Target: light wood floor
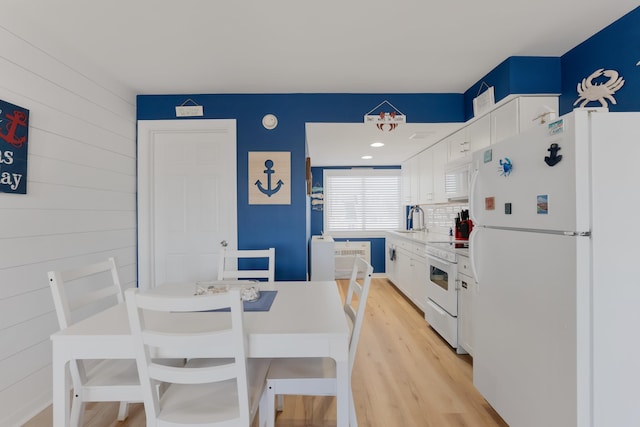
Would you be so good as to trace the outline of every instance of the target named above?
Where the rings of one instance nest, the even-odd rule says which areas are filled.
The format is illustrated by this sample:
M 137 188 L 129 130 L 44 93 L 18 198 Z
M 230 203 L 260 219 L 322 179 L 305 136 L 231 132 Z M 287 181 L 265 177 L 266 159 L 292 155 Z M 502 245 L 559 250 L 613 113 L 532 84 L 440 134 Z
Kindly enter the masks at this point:
M 425 322 L 422 313 L 414 306 L 386 279 L 373 279 L 352 380 L 352 385 L 359 425 L 363 427 L 481 427 L 508 426 L 472 386 L 472 359 L 465 355 L 458 355 Z M 276 427 L 335 427 L 335 403 L 332 397 L 304 397 L 286 396 L 285 410 L 277 416 Z M 117 403 L 87 404 L 85 427 L 142 427 L 146 425 L 143 404 L 131 405 L 129 417 L 124 423 L 116 421 Z M 52 425 L 50 406 L 27 423 L 23 427 L 47 427 Z M 347 281 L 339 281 L 342 291 L 347 287 Z

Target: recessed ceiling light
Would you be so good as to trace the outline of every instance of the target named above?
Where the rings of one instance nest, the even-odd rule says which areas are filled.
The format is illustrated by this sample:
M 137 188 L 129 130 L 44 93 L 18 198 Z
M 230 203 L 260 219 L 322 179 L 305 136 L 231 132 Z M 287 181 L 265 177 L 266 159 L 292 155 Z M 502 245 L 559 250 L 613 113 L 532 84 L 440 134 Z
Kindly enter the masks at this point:
M 370 146 L 376 148 L 384 146 L 385 144 L 381 142 L 375 142 L 371 144 L 370 145 Z
M 369 155 L 365 155 L 360 158 L 364 160 L 369 160 L 373 158 L 373 157 Z

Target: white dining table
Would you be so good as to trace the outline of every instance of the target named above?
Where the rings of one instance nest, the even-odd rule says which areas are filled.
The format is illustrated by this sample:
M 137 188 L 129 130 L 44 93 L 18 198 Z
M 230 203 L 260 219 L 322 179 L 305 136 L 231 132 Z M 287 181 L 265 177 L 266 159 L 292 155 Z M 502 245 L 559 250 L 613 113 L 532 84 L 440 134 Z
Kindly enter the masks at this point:
M 335 359 L 337 372 L 337 427 L 349 426 L 350 382 L 348 355 L 349 329 L 344 313 L 336 281 L 299 282 L 262 282 L 258 284 L 259 290 L 274 290 L 278 291 L 269 311 L 246 311 L 244 319 L 245 330 L 248 336 L 248 357 L 254 358 L 327 357 Z M 135 359 L 134 347 L 125 304 L 118 304 L 52 335 L 53 405 L 53 427 L 69 427 L 70 397 L 67 371 L 69 362 L 75 359 Z M 143 291 L 168 294 L 182 294 L 196 291 L 195 283 L 174 285 L 165 285 Z M 183 327 L 192 330 L 194 319 L 183 313 L 178 316 L 173 312 L 171 319 L 157 319 L 170 324 L 172 329 Z M 209 313 L 213 322 L 224 317 L 214 312 Z M 198 313 L 198 322 L 202 322 L 202 313 Z

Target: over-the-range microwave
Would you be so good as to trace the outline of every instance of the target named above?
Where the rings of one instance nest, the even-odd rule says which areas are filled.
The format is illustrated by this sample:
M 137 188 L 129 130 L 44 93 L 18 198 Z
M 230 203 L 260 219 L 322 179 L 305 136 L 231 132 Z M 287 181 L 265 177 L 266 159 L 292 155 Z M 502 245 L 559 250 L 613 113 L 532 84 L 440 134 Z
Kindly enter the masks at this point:
M 460 159 L 446 164 L 444 169 L 445 177 L 445 193 L 448 199 L 452 201 L 461 200 L 468 200 L 469 192 L 470 179 L 471 163 L 471 159 Z

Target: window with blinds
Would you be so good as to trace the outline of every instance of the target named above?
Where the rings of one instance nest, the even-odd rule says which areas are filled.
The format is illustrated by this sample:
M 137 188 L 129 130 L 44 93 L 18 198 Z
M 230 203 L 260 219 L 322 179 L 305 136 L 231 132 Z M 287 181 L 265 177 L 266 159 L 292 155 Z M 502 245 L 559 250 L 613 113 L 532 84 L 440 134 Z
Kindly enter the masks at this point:
M 401 185 L 400 169 L 353 169 L 349 170 L 324 170 L 324 231 L 328 233 L 344 231 L 362 231 L 395 230 L 402 228 Z

